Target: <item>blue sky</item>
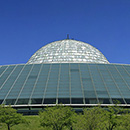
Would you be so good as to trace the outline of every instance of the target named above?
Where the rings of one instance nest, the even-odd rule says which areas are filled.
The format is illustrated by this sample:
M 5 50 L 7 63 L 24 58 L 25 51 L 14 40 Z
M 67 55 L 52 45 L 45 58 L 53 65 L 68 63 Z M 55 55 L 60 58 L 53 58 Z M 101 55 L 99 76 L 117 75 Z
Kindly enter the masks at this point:
M 130 64 L 130 0 L 0 0 L 0 65 L 15 64 L 26 63 L 29 59 L 33 53 L 35 53 L 38 49 L 47 44 L 54 41 L 59 40 L 65 39 L 67 34 L 70 34 L 70 38 L 74 38 L 75 40 L 79 40 L 90 44 L 98 49 L 103 53 L 110 63 L 115 63 Z

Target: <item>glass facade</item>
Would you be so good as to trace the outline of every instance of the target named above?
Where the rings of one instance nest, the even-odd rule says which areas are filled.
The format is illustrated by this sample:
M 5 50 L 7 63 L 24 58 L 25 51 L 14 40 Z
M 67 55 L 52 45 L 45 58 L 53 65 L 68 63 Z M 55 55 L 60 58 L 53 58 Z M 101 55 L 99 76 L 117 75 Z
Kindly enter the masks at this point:
M 52 64 L 32 64 L 16 65 L 0 66 L 0 103 L 3 104 L 10 105 L 8 104 L 15 105 L 28 105 L 32 104 L 36 105 L 41 104 L 60 104 L 58 103 L 69 104 L 113 104 L 117 100 L 119 100 L 121 104 L 130 104 L 130 65 L 105 64 L 101 64 L 79 63 L 54 63 Z
M 32 64 L 49 63 L 102 63 L 107 64 L 109 63 L 105 57 L 99 50 L 92 46 L 86 43 L 79 41 L 69 39 L 65 39 L 65 40 L 56 41 L 49 44 L 45 46 L 40 49 L 33 55 L 32 56 L 27 63 L 28 64 Z
M 43 47 L 36 52 L 29 60 L 27 64 L 19 65 L 14 65 L 0 66 L 0 104 L 19 106 L 33 106 L 35 107 L 40 105 L 45 106 L 48 104 L 53 104 L 53 105 L 62 103 L 65 104 L 78 106 L 85 105 L 89 105 L 100 104 L 105 105 L 114 104 L 118 100 L 121 104 L 130 106 L 130 65 L 109 64 L 109 63 L 103 54 L 98 50 L 94 47 L 86 43 L 79 41 L 68 39 L 53 42 Z

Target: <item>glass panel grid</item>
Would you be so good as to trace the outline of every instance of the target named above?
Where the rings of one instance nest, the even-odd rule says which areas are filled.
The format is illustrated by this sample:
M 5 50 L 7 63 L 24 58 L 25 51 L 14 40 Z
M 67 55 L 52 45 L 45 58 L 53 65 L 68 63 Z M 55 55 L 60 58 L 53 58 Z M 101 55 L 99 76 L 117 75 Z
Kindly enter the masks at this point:
M 0 90 L 0 102 L 9 105 L 9 104 L 13 105 L 15 104 L 19 105 L 26 104 L 40 104 L 42 103 L 47 104 L 47 102 L 54 103 L 58 103 L 63 102 L 74 104 L 82 104 L 87 103 L 91 104 L 95 103 L 108 104 L 115 100 L 119 100 L 123 104 L 125 103 L 130 104 L 130 92 L 129 85 L 130 77 L 129 72 L 130 66 L 124 65 L 115 65 L 111 64 L 107 65 L 101 64 L 87 64 L 81 63 L 83 64 L 70 64 L 70 68 L 68 64 L 61 64 L 61 68 L 59 64 L 54 65 L 46 64 L 24 65 L 16 65 L 10 68 L 6 66 L 1 72 L 3 73 L 0 78 L 0 82 L 3 81 L 5 82 L 3 89 Z M 10 87 L 5 84 L 7 83 L 11 85 Z M 3 80 L 3 79 L 3 76 L 8 77 Z M 11 76 L 7 76 L 8 73 Z M 5 74 L 5 73 L 6 71 L 9 71 Z M 59 88 L 57 87 L 59 83 Z M 44 99 L 45 97 L 45 103 Z M 71 96 L 70 94 L 71 91 Z M 85 95 L 85 100 L 84 98 Z M 6 89 L 5 88 L 6 85 Z M 53 102 L 52 101 L 53 98 Z
M 109 63 L 105 57 L 99 50 L 88 44 L 83 42 L 69 39 L 66 39 L 64 40 L 53 42 L 45 46 L 40 49 L 31 57 L 27 63 L 29 64 L 51 63 L 103 63 L 107 64 Z
M 117 83 L 121 81 L 117 80 L 118 79 L 122 80 L 121 79 L 121 78 L 118 72 L 114 66 L 115 65 L 108 65 L 106 66 L 114 82 L 115 86 L 116 86 L 118 91 L 120 95 L 120 96 L 124 102 L 125 102 L 124 98 L 121 92 L 119 83 Z M 111 94 L 112 92 L 111 93 L 110 92 L 112 98 L 116 97 L 116 96 Z M 119 97 L 119 95 L 117 96 L 118 97 Z
M 72 98 L 76 96 L 77 96 L 77 99 L 79 97 L 83 97 L 82 88 L 80 78 L 79 68 L 78 64 L 70 64 L 70 68 L 69 72 L 70 70 L 71 82 L 71 96 Z

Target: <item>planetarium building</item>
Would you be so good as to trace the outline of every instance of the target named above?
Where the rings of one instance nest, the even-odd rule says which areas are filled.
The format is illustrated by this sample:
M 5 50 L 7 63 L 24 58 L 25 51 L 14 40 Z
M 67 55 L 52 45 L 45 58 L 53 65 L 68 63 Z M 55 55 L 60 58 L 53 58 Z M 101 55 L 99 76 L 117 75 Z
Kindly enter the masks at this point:
M 35 110 L 40 110 L 46 106 L 50 106 L 62 103 L 63 104 L 77 108 L 96 105 L 101 104 L 101 106 L 105 106 L 112 105 L 117 100 L 119 101 L 121 106 L 130 107 L 130 65 L 116 64 L 109 63 L 103 54 L 97 49 L 89 44 L 80 41 L 68 39 L 56 41 L 46 45 L 41 48 L 35 53 L 32 56 L 26 64 L 6 65 L 0 67 L 0 104 L 11 105 L 19 110 L 26 110 L 30 111 Z

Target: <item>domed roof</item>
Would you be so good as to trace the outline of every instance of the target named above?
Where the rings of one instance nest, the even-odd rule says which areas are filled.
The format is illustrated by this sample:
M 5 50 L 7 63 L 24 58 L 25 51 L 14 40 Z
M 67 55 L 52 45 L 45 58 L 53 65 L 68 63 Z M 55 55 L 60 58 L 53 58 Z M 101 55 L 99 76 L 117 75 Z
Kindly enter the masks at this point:
M 46 45 L 41 48 L 35 53 L 32 56 L 27 63 L 27 64 L 40 63 L 103 63 L 107 64 L 109 63 L 105 57 L 99 50 L 92 46 L 86 43 L 80 41 L 68 39 L 63 40 L 57 41 L 56 41 Z

